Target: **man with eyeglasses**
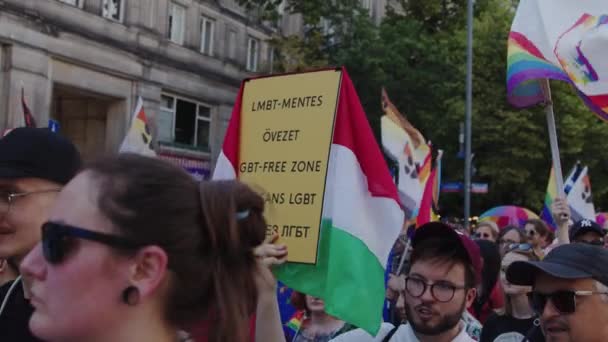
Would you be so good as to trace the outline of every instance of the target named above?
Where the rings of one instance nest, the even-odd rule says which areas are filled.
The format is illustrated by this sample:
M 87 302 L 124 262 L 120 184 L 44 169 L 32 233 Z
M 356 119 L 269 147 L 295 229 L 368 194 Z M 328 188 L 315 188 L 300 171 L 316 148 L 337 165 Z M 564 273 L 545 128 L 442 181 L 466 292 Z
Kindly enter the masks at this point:
M 376 338 L 357 330 L 344 334 L 333 340 L 335 342 L 388 342 L 411 342 L 422 341 L 469 342 L 474 341 L 467 333 L 462 317 L 464 312 L 473 302 L 476 296 L 476 286 L 480 283 L 482 263 L 479 246 L 469 238 L 440 222 L 430 222 L 418 228 L 412 240 L 413 250 L 410 259 L 410 268 L 405 280 L 403 295 L 405 299 L 405 309 L 408 323 L 389 330 L 384 325 Z
M 540 324 L 547 342 L 573 341 L 597 342 L 604 341 L 608 338 L 608 251 L 600 247 L 582 243 L 574 243 L 558 246 L 553 250 L 541 261 L 514 261 L 507 270 L 506 276 L 509 282 L 516 285 L 533 286 L 533 291 L 528 295 L 534 310 L 540 315 Z
M 63 137 L 44 128 L 18 128 L 13 130 L 0 140 L 0 259 L 5 259 L 17 271 L 21 262 L 25 257 L 41 239 L 41 224 L 47 220 L 47 214 L 54 202 L 57 194 L 75 175 L 81 166 L 81 158 L 74 145 Z M 28 322 L 33 310 L 27 299 L 27 279 L 18 278 L 14 281 L 7 283 L 0 287 L 0 341 L 39 341 L 29 333 Z

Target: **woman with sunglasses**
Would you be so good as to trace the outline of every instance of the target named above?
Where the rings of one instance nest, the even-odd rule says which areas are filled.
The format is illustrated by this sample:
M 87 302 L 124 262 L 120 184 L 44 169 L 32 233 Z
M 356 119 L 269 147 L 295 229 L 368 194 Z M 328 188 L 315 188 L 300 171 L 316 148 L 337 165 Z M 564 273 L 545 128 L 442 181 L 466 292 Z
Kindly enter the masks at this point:
M 539 259 L 542 259 L 544 256 L 544 249 L 551 244 L 553 239 L 554 235 L 550 230 L 545 222 L 539 219 L 531 219 L 526 221 L 524 228 L 525 233 L 528 239 L 528 243 L 532 245 L 534 252 Z
M 34 335 L 46 341 L 146 341 L 172 342 L 180 340 L 180 331 L 203 319 L 210 323 L 209 341 L 250 341 L 248 322 L 255 309 L 260 278 L 268 277 L 254 253 L 254 248 L 263 242 L 266 226 L 262 214 L 264 202 L 262 198 L 245 185 L 232 181 L 198 183 L 180 168 L 156 159 L 127 154 L 98 162 L 85 169 L 61 191 L 46 223 L 42 227 L 42 241 L 26 258 L 21 267 L 22 274 L 31 280 L 31 302 L 35 309 L 29 324 Z M 285 256 L 286 251 L 278 247 L 269 254 L 275 261 Z
M 495 222 L 489 221 L 483 221 L 478 224 L 476 229 L 475 234 L 476 239 L 487 240 L 492 242 L 496 242 L 499 234 L 499 229 Z
M 504 309 L 499 310 L 488 318 L 483 328 L 480 342 L 518 341 L 523 341 L 526 336 L 530 342 L 541 342 L 545 341 L 543 334 L 537 324 L 535 313 L 530 305 L 526 294 L 531 291 L 531 287 L 514 285 L 508 282 L 506 278 L 506 270 L 510 264 L 516 261 L 534 261 L 538 259 L 534 253 L 531 245 L 527 244 L 513 244 L 507 247 L 507 252 L 502 261 L 501 266 L 500 279 L 504 294 Z
M 498 245 L 501 258 L 506 254 L 510 245 L 517 244 L 526 243 L 527 239 L 522 229 L 521 229 L 516 226 L 509 225 L 509 226 L 504 227 L 501 231 L 498 236 Z

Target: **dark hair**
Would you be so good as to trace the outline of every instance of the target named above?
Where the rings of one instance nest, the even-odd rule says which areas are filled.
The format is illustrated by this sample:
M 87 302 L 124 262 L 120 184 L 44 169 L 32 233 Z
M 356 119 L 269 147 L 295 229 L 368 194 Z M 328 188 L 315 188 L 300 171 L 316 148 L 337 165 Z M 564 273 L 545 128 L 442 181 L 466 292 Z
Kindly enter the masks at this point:
M 505 226 L 500 232 L 497 239 L 497 242 L 500 243 L 506 234 L 512 231 L 514 231 L 518 233 L 520 239 L 520 243 L 524 243 L 527 241 L 527 237 L 523 231 L 523 230 L 516 226 L 510 225 L 509 226 Z
M 481 290 L 477 297 L 473 307 L 478 317 L 484 304 L 490 299 L 490 296 L 498 280 L 501 264 L 501 259 L 498 247 L 495 243 L 485 240 L 474 240 L 480 248 L 481 256 L 483 260 Z
M 525 228 L 525 225 L 530 224 L 534 227 L 535 231 L 541 236 L 546 238 L 549 233 L 551 232 L 546 223 L 543 221 L 539 219 L 530 219 L 525 222 L 524 226 Z
M 264 205 L 263 199 L 248 187 L 237 181 L 215 181 L 198 183 L 181 168 L 160 160 L 131 154 L 123 154 L 99 161 L 85 168 L 99 185 L 98 207 L 103 214 L 108 217 L 121 235 L 145 245 L 157 245 L 167 253 L 170 282 L 165 310 L 165 318 L 173 324 L 182 327 L 201 319 L 209 319 L 213 330 L 209 341 L 248 341 L 248 332 L 242 328 L 248 326 L 249 315 L 253 312 L 258 297 L 255 285 L 256 260 L 252 249 L 263 242 L 266 226 L 262 213 Z M 237 220 L 237 212 L 249 212 L 247 217 Z
M 464 248 L 458 243 L 452 240 L 439 237 L 432 237 L 419 242 L 413 250 L 410 259 L 410 267 L 420 260 L 431 261 L 435 263 L 448 264 L 452 267 L 457 264 L 463 264 L 465 271 L 465 285 L 467 288 L 471 288 L 475 287 L 475 271 L 468 254 Z
M 291 295 L 290 298 L 290 302 L 292 306 L 296 309 L 301 311 L 305 311 L 309 314 L 309 310 L 306 301 L 306 295 L 303 293 L 294 290 Z

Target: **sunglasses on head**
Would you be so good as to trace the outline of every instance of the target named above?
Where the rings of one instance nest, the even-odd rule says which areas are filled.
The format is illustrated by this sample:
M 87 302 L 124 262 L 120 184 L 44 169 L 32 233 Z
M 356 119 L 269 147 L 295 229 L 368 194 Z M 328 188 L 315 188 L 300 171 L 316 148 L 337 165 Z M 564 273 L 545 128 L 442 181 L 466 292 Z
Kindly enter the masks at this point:
M 576 297 L 583 296 L 589 296 L 599 294 L 608 294 L 607 292 L 589 291 L 583 291 L 563 290 L 548 294 L 533 291 L 528 293 L 529 302 L 532 307 L 539 315 L 543 313 L 547 303 L 550 299 L 555 308 L 562 314 L 573 314 L 576 310 Z
M 137 249 L 143 245 L 119 236 L 97 232 L 81 228 L 63 224 L 51 222 L 47 222 L 42 225 L 42 246 L 44 258 L 51 264 L 58 264 L 62 262 L 74 246 L 73 238 L 82 239 L 98 242 L 115 248 L 124 249 Z
M 531 244 L 525 243 L 513 243 L 508 245 L 506 251 L 509 252 L 514 251 L 529 252 L 533 250 L 533 246 Z

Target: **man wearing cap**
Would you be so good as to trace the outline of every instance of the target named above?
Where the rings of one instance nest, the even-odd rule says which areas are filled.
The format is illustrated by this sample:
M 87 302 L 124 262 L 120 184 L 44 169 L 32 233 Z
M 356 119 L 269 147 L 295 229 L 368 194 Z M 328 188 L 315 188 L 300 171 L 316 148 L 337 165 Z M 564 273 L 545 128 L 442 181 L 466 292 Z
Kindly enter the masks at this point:
M 405 279 L 404 302 L 408 323 L 389 330 L 383 325 L 379 334 L 375 337 L 371 337 L 358 329 L 337 337 L 333 342 L 362 342 L 375 341 L 406 342 L 425 341 L 468 342 L 475 341 L 466 333 L 465 324 L 461 319 L 465 311 L 473 302 L 476 296 L 476 288 L 481 278 L 482 262 L 478 245 L 469 238 L 455 231 L 443 223 L 431 222 L 418 228 L 412 240 L 413 251 L 410 260 L 410 269 Z
M 604 246 L 604 237 L 606 233 L 596 222 L 587 219 L 583 219 L 575 223 L 570 229 L 570 241 L 574 242 L 591 244 L 598 246 Z
M 515 261 L 507 270 L 506 276 L 509 282 L 516 285 L 533 286 L 533 290 L 529 295 L 533 308 L 540 316 L 540 325 L 547 341 L 598 342 L 608 340 L 608 251 L 598 246 L 582 243 L 574 243 L 559 246 L 554 249 L 541 261 Z
M 13 130 L 0 140 L 0 258 L 6 259 L 16 270 L 24 258 L 41 239 L 41 225 L 46 221 L 48 212 L 61 188 L 74 177 L 81 165 L 80 155 L 72 143 L 47 129 L 41 128 L 18 128 Z M 20 277 L 0 287 L 0 336 L 2 341 L 38 341 L 29 333 L 28 322 L 33 310 L 27 299 L 28 281 Z

